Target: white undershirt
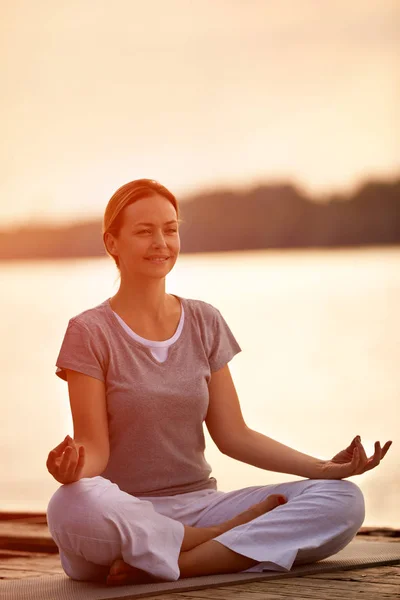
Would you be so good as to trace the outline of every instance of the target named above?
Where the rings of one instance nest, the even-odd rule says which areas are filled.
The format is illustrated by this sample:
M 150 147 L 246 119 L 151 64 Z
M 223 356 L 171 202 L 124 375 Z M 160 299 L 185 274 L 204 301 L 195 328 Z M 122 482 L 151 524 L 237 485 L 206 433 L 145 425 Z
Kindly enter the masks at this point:
M 167 340 L 161 341 L 153 341 L 142 337 L 135 333 L 115 311 L 113 311 L 121 325 L 130 336 L 138 342 L 150 348 L 153 356 L 160 362 L 164 362 L 168 355 L 168 348 L 180 337 L 184 322 L 184 309 L 181 302 L 181 317 L 175 334 Z

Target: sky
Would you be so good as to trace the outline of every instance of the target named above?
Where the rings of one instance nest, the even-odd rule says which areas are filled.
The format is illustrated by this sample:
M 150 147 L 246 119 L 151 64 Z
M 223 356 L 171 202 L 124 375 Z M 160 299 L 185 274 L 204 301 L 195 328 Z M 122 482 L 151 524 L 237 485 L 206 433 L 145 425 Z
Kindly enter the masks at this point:
M 400 1 L 394 0 L 223 0 L 71 0 L 57 3 L 53 0 L 2 0 L 0 7 L 0 114 L 2 134 L 0 144 L 0 227 L 39 222 L 69 223 L 102 216 L 109 198 L 120 185 L 143 176 L 159 180 L 180 199 L 215 188 L 247 188 L 264 183 L 290 180 L 311 196 L 350 191 L 367 177 L 393 178 L 400 173 Z

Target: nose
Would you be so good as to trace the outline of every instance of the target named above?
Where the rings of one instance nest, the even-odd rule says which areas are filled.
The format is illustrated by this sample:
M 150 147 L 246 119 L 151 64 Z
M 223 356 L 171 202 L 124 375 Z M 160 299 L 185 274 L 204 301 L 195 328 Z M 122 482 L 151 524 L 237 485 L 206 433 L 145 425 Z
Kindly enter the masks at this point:
M 160 247 L 167 247 L 166 243 L 165 242 L 163 233 L 161 232 L 156 231 L 153 236 L 152 245 L 152 246 L 157 248 Z

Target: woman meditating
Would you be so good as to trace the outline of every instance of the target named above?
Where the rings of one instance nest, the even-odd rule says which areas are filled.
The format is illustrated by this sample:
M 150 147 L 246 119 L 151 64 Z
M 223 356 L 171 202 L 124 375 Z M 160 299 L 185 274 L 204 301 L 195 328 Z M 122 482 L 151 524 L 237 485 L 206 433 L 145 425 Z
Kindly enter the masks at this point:
M 344 479 L 376 467 L 389 449 L 390 441 L 382 447 L 376 442 L 374 455 L 368 459 L 358 435 L 348 447 L 327 461 L 303 454 L 246 426 L 228 364 L 241 349 L 220 311 L 207 302 L 165 293 L 165 279 L 177 260 L 180 251 L 179 206 L 173 194 L 155 180 L 141 179 L 122 185 L 109 200 L 103 220 L 103 240 L 107 253 L 115 262 L 122 279 L 116 295 L 70 319 L 56 364 L 58 377 L 67 381 L 74 428 L 74 439 L 68 437 L 49 453 L 46 466 L 61 485 L 50 499 L 47 512 L 49 530 L 58 547 L 64 572 L 74 580 L 106 582 L 111 585 L 168 580 L 218 573 L 290 569 L 294 565 L 314 562 L 337 553 L 353 539 L 364 520 L 364 499 L 359 487 Z M 217 447 L 227 456 L 262 469 L 301 476 L 302 480 L 273 485 L 253 486 L 226 492 L 219 490 L 205 457 L 204 421 Z

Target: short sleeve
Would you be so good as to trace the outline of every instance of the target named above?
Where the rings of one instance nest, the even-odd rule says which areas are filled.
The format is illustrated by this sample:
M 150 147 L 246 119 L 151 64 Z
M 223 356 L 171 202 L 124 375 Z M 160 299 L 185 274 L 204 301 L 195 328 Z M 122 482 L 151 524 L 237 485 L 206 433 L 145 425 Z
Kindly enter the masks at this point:
M 99 346 L 92 337 L 89 329 L 83 324 L 79 323 L 72 318 L 69 322 L 56 363 L 57 368 L 55 374 L 66 382 L 67 378 L 65 369 L 71 369 L 91 376 L 104 382 L 105 380 L 103 362 Z
M 213 339 L 213 344 L 209 359 L 209 363 L 211 372 L 215 372 L 224 366 L 237 354 L 241 352 L 241 348 L 235 338 L 231 330 L 219 310 L 214 307 L 215 313 L 213 324 L 213 329 L 212 333 Z

